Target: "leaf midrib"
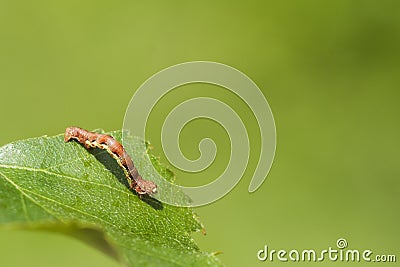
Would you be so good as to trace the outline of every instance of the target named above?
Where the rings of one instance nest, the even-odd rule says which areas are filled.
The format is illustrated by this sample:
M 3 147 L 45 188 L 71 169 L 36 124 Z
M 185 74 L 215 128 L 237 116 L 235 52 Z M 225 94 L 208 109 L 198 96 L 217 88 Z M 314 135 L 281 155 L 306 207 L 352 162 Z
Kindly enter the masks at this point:
M 73 210 L 82 214 L 103 222 L 110 226 L 115 228 L 120 231 L 124 231 L 124 229 L 117 225 L 113 224 L 110 222 L 94 215 L 64 204 L 60 202 L 24 188 L 17 184 L 5 174 L 0 170 L 0 174 L 23 195 L 53 217 L 62 222 L 67 224 L 67 222 L 56 215 L 38 203 L 37 203 L 35 199 L 30 196 L 27 192 L 38 197 L 69 209 Z M 34 168 L 15 165 L 10 165 L 0 164 L 0 168 L 23 170 L 33 172 L 39 172 L 64 178 L 76 181 L 81 182 L 92 184 L 97 186 L 101 186 L 112 189 L 116 191 L 124 194 L 128 196 L 131 193 L 124 191 L 120 190 L 114 187 L 104 184 L 97 183 L 90 181 L 78 179 L 74 177 L 53 172 L 49 171 L 46 169 Z M 182 249 L 186 247 L 178 239 L 167 237 L 168 239 L 172 240 L 181 245 Z M 139 240 L 132 232 L 128 232 L 129 236 Z M 149 232 L 144 235 L 153 235 L 159 238 L 159 235 L 155 235 Z M 151 253 L 146 255 L 152 256 Z M 177 213 L 173 211 L 171 212 L 177 214 Z M 165 235 L 161 237 L 166 238 Z
M 0 175 L 20 192 L 22 196 L 24 196 L 41 208 L 50 215 L 59 221 L 64 223 L 68 223 L 65 221 L 38 203 L 37 204 L 36 200 L 26 193 L 27 192 L 38 197 L 57 204 L 58 205 L 71 209 L 87 216 L 89 216 L 99 220 L 113 227 L 118 230 L 123 231 L 123 229 L 118 226 L 111 223 L 103 219 L 88 213 L 82 211 L 61 203 L 55 200 L 41 195 L 21 187 L 13 181 L 6 175 L 0 170 Z M 121 247 L 128 249 L 132 249 L 137 251 L 150 257 L 154 257 L 154 251 L 148 251 L 145 249 L 140 250 L 135 247 L 127 247 L 123 245 L 117 244 Z M 8 165 L 0 164 L 0 167 L 5 168 L 19 169 L 23 170 L 36 171 L 36 169 L 25 167 Z M 160 259 L 180 266 L 184 266 L 175 261 L 172 260 L 172 258 L 166 258 L 159 254 L 155 256 Z M 135 238 L 138 242 L 142 241 L 129 231 L 128 233 L 129 236 Z M 37 169 L 48 173 L 52 173 L 42 169 Z M 75 178 L 69 177 L 69 178 L 81 181 L 81 180 Z M 180 240 L 173 239 L 177 242 L 180 243 Z M 29 218 L 28 213 L 24 215 Z M 24 202 L 20 202 L 24 206 Z M 25 207 L 24 211 L 27 212 Z M 84 182 L 90 182 L 89 180 Z M 94 183 L 92 184 L 101 185 Z M 59 176 L 64 176 L 63 174 Z

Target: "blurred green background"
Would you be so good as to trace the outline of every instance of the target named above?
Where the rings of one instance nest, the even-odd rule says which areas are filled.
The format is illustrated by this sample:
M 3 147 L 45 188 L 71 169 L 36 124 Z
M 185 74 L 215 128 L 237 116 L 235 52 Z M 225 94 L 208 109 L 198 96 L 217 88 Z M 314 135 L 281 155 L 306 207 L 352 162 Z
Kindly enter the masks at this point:
M 155 145 L 155 152 L 166 163 L 160 147 L 160 124 L 169 108 L 191 96 L 213 96 L 230 104 L 246 121 L 249 131 L 253 135 L 251 163 L 239 185 L 224 198 L 210 205 L 196 209 L 207 230 L 207 237 L 197 233 L 193 235 L 202 250 L 223 252 L 219 257 L 228 266 L 299 266 L 303 263 L 258 262 L 256 253 L 266 245 L 273 249 L 311 249 L 320 250 L 335 246 L 337 238 L 346 238 L 350 249 L 371 249 L 376 254 L 396 254 L 399 258 L 400 238 L 398 204 L 400 200 L 399 124 L 400 106 L 400 1 L 244 1 L 240 3 L 232 1 L 149 1 L 145 4 L 132 1 L 0 1 L 0 56 L 1 124 L 0 145 L 24 138 L 62 133 L 67 126 L 76 125 L 89 129 L 102 128 L 106 130 L 121 129 L 125 110 L 134 92 L 147 78 L 166 67 L 186 61 L 203 60 L 220 62 L 237 68 L 254 80 L 266 96 L 274 114 L 277 128 L 277 148 L 275 161 L 268 178 L 256 193 L 248 194 L 247 189 L 254 170 L 259 139 L 254 119 L 241 100 L 219 88 L 205 85 L 192 85 L 196 90 L 185 91 L 183 87 L 166 96 L 158 106 L 160 111 L 152 114 L 150 141 Z M 0 233 L 1 266 L 119 266 L 112 259 L 72 238 L 44 232 L 14 231 L 2 229 Z M 219 151 L 215 164 L 203 174 L 191 176 L 187 173 L 176 171 L 179 181 L 210 181 L 224 169 L 229 151 L 229 142 L 223 128 L 209 121 L 194 121 L 183 130 L 181 141 L 184 153 L 190 158 L 198 157 L 197 142 L 205 136 L 215 138 Z M 344 263 L 326 261 L 321 263 L 307 263 L 307 266 L 340 266 Z M 364 263 L 346 264 L 364 267 Z

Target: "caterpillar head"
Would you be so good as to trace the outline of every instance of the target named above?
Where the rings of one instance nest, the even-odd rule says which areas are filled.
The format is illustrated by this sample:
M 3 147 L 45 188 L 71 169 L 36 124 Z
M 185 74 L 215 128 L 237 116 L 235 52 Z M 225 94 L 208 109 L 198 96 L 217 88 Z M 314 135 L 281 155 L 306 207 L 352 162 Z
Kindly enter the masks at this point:
M 154 182 L 141 179 L 139 179 L 135 188 L 136 192 L 139 194 L 146 194 L 151 195 L 156 193 L 157 191 L 157 186 Z

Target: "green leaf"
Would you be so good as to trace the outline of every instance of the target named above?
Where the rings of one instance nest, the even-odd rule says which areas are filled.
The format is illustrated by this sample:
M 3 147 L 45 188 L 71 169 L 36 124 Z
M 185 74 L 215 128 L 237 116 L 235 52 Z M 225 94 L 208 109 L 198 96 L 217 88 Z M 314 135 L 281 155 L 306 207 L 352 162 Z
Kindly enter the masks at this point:
M 192 232 L 202 230 L 202 226 L 191 209 L 169 206 L 149 197 L 141 199 L 128 188 L 122 171 L 114 159 L 103 150 L 97 149 L 88 150 L 76 142 L 64 143 L 62 134 L 57 136 L 34 138 L 11 143 L 0 148 L 0 226 L 7 226 L 50 230 L 74 236 L 94 246 L 128 266 L 221 266 L 220 262 L 213 254 L 200 251 L 191 236 Z M 152 157 L 153 164 L 161 175 L 170 181 L 174 175 Z M 135 163 L 142 168 L 146 167 L 143 152 L 131 155 Z M 111 133 L 117 140 L 121 140 L 121 131 Z M 134 146 L 141 147 L 138 139 L 129 140 Z

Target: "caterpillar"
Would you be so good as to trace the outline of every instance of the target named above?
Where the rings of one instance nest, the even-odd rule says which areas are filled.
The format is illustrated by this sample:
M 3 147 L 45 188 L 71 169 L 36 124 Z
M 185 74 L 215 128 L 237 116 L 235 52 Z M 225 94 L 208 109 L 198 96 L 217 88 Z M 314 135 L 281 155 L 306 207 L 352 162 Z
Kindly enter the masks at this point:
M 71 139 L 77 141 L 83 145 L 87 149 L 96 147 L 105 150 L 116 160 L 118 164 L 122 169 L 127 179 L 130 184 L 130 188 L 135 190 L 140 195 L 146 194 L 151 195 L 157 192 L 157 186 L 154 182 L 145 180 L 140 175 L 131 158 L 126 151 L 122 145 L 116 140 L 112 136 L 104 134 L 100 134 L 88 131 L 78 127 L 68 127 L 65 131 L 64 137 L 64 141 L 68 143 Z

